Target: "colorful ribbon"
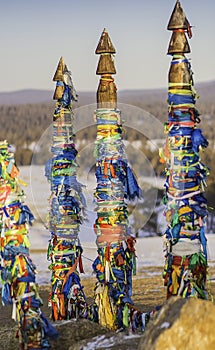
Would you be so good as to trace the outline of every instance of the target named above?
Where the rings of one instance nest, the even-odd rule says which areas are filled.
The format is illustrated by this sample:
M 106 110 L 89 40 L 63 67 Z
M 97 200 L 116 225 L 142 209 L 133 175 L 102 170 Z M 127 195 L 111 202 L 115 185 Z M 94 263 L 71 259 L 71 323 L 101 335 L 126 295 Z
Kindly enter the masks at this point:
M 87 311 L 86 300 L 78 271 L 83 272 L 82 259 L 81 260 L 82 249 L 79 239 L 79 234 L 80 226 L 84 219 L 84 214 L 85 200 L 82 191 L 82 185 L 77 181 L 76 176 L 77 165 L 76 161 L 77 151 L 74 144 L 73 115 L 71 101 L 77 98 L 71 79 L 70 73 L 61 58 L 56 74 L 58 74 L 56 86 L 56 91 L 60 87 L 60 96 L 58 95 L 56 106 L 53 119 L 53 142 L 51 148 L 54 157 L 46 163 L 45 174 L 50 183 L 51 189 L 49 219 L 48 225 L 51 235 L 48 248 L 47 257 L 50 262 L 49 268 L 52 273 L 51 281 L 52 289 L 49 300 L 52 310 L 52 318 L 54 321 L 81 317 L 86 317 Z M 66 84 L 69 80 L 70 85 Z
M 50 348 L 48 337 L 57 338 L 57 332 L 41 312 L 40 308 L 43 303 L 39 295 L 38 287 L 35 279 L 37 271 L 35 266 L 30 257 L 29 252 L 30 243 L 28 235 L 29 227 L 32 223 L 34 219 L 33 215 L 28 207 L 24 202 L 24 193 L 19 184 L 19 171 L 15 163 L 14 156 L 6 140 L 0 143 L 0 187 L 2 195 L 0 201 L 0 234 L 1 240 L 0 244 L 1 254 L 1 267 L 0 274 L 2 286 L 2 301 L 3 305 L 12 304 L 12 318 L 18 323 L 19 327 L 18 333 L 21 349 L 46 349 Z

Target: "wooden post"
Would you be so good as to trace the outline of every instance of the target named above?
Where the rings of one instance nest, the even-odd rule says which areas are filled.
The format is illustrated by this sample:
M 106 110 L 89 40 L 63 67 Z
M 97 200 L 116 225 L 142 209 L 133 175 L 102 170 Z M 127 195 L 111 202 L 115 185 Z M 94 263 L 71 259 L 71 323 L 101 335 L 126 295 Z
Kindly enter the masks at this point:
M 106 30 L 104 29 L 97 47 L 96 53 L 101 55 L 98 65 L 97 72 L 101 77 L 97 93 L 97 109 L 95 112 L 95 118 L 97 125 L 97 134 L 95 150 L 96 156 L 96 171 L 97 185 L 95 193 L 95 199 L 97 203 L 97 218 L 94 226 L 94 230 L 97 236 L 98 256 L 94 262 L 93 267 L 98 280 L 95 290 L 95 308 L 92 319 L 98 320 L 100 324 L 110 329 L 125 329 L 132 328 L 132 317 L 134 310 L 131 299 L 132 293 L 132 269 L 135 274 L 135 250 L 134 246 L 135 240 L 130 234 L 128 224 L 128 214 L 127 205 L 125 198 L 131 199 L 140 196 L 140 189 L 127 161 L 122 138 L 122 128 L 121 113 L 117 106 L 117 99 L 116 88 L 112 75 L 116 73 L 112 56 L 116 52 Z M 137 319 L 140 312 L 136 311 Z M 137 327 L 140 325 L 137 321 Z
M 165 214 L 168 227 L 164 235 L 166 244 L 166 263 L 163 274 L 164 283 L 167 287 L 167 298 L 174 296 L 208 298 L 207 281 L 207 249 L 204 229 L 207 212 L 207 203 L 204 193 L 205 181 L 208 174 L 208 168 L 201 163 L 200 154 L 201 148 L 207 147 L 208 143 L 197 126 L 200 121 L 199 114 L 195 106 L 197 95 L 194 86 L 190 62 L 184 54 L 191 52 L 187 39 L 192 37 L 191 27 L 187 19 L 179 1 L 177 1 L 167 28 L 173 32 L 168 51 L 168 54 L 172 56 L 172 60 L 169 72 L 169 84 L 168 97 L 169 111 L 168 120 L 165 125 L 166 142 L 163 153 L 162 161 L 166 163 L 166 169 L 167 179 L 165 184 L 166 190 L 163 201 L 166 205 Z
M 48 161 L 46 165 L 46 175 L 51 185 L 51 189 L 49 219 L 49 228 L 51 235 L 48 250 L 48 259 L 51 263 L 49 267 L 52 273 L 51 281 L 52 285 L 52 290 L 50 296 L 50 303 L 52 310 L 52 318 L 54 321 L 63 320 L 80 317 L 85 317 L 87 312 L 85 298 L 81 284 L 78 269 L 83 272 L 81 256 L 82 250 L 78 236 L 80 225 L 83 220 L 83 213 L 84 203 L 82 191 L 82 185 L 77 181 L 76 176 L 77 163 L 76 162 L 77 151 L 75 147 L 74 140 L 73 120 L 72 101 L 77 100 L 77 95 L 73 85 L 70 72 L 61 57 L 55 74 L 53 80 L 56 81 L 56 87 L 53 98 L 57 100 L 53 118 L 53 137 L 51 151 L 54 157 Z
M 50 347 L 47 336 L 55 337 L 58 334 L 41 312 L 40 308 L 42 304 L 42 300 L 39 295 L 38 286 L 36 282 L 36 267 L 30 258 L 29 249 L 30 245 L 29 238 L 29 224 L 32 224 L 34 217 L 30 210 L 24 201 L 25 195 L 21 187 L 23 183 L 19 178 L 20 174 L 15 162 L 13 150 L 6 140 L 0 143 L 0 166 L 1 170 L 0 181 L 0 203 L 1 207 L 0 216 L 0 232 L 1 244 L 0 248 L 1 254 L 1 268 L 2 300 L 3 305 L 12 304 L 12 319 L 16 321 L 19 327 L 17 334 L 19 339 L 20 349 L 42 349 Z

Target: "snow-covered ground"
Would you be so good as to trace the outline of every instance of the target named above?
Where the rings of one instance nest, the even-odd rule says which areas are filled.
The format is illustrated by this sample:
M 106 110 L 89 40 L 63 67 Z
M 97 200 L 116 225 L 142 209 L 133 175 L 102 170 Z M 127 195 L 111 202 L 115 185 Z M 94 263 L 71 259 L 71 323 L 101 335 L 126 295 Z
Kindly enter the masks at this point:
M 164 262 L 163 253 L 163 241 L 161 237 L 149 237 L 147 238 L 143 238 L 137 239 L 136 247 L 137 259 L 137 269 L 139 270 L 144 267 L 147 271 L 147 266 L 163 266 Z M 46 259 L 46 252 L 49 235 L 41 235 L 41 232 L 35 230 L 34 235 L 31 232 L 31 242 L 32 248 L 35 247 L 39 249 L 41 248 L 41 251 L 36 251 L 32 250 L 31 257 L 37 267 L 38 273 L 37 280 L 39 284 L 44 284 L 49 283 L 50 279 L 50 273 L 48 269 L 49 262 Z M 92 274 L 92 263 L 97 255 L 96 248 L 96 244 L 93 242 L 83 242 L 82 246 L 83 248 L 83 261 L 85 273 L 81 278 L 88 277 Z M 215 264 L 215 235 L 208 235 L 209 265 Z
M 26 202 L 33 212 L 37 219 L 33 226 L 30 229 L 29 233 L 31 245 L 31 257 L 37 266 L 38 274 L 37 282 L 41 284 L 49 283 L 50 279 L 50 273 L 48 269 L 49 263 L 46 258 L 46 252 L 50 235 L 48 230 L 45 228 L 46 216 L 48 212 L 48 200 L 50 193 L 50 187 L 44 175 L 44 167 L 40 166 L 31 166 L 29 167 L 20 167 L 21 179 L 27 183 L 27 185 L 24 189 L 26 194 Z M 93 231 L 93 223 L 95 219 L 95 216 L 93 200 L 93 190 L 95 187 L 95 182 L 87 176 L 81 180 L 87 187 L 85 193 L 88 209 L 88 215 L 89 221 L 84 223 L 81 228 L 80 234 L 80 238 L 83 249 L 83 260 L 86 278 L 92 274 L 92 263 L 96 257 L 97 254 L 95 241 L 96 237 Z M 149 266 L 163 266 L 164 262 L 163 253 L 163 241 L 162 237 L 137 238 L 136 248 L 137 254 L 137 267 L 138 269 Z M 208 242 L 209 264 L 215 264 L 215 235 L 211 234 L 207 236 Z

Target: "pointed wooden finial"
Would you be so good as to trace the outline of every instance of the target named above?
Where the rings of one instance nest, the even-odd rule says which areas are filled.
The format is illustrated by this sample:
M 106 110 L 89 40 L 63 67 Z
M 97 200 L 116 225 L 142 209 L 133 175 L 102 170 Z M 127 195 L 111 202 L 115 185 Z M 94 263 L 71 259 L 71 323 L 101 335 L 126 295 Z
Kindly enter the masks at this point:
M 182 54 L 189 53 L 191 52 L 189 44 L 185 33 L 183 29 L 182 31 L 174 31 L 170 40 L 168 51 L 168 54 L 172 55 L 173 54 Z
M 65 68 L 65 65 L 63 57 L 61 57 L 58 64 L 55 74 L 53 78 L 53 81 L 63 81 L 63 76 Z
M 69 89 L 69 94 L 72 101 L 77 101 L 78 96 L 74 87 L 74 85 L 72 81 L 71 73 L 68 68 L 64 61 L 63 57 L 61 57 L 58 64 L 55 74 L 53 78 L 53 81 L 57 81 L 56 87 L 55 90 L 53 97 L 54 100 L 60 100 L 63 96 L 65 89 L 65 84 Z
M 182 29 L 187 30 L 189 27 L 190 26 L 185 14 L 179 0 L 177 0 L 171 16 L 167 27 L 168 30 Z
M 99 61 L 96 72 L 97 75 L 110 74 L 116 74 L 116 70 L 114 65 L 114 61 L 111 54 L 107 54 L 105 55 L 101 55 Z
M 95 53 L 101 55 L 99 61 L 97 68 L 96 74 L 98 75 L 111 74 L 116 74 L 116 71 L 112 54 L 116 52 L 111 41 L 107 31 L 104 29 L 101 36 L 97 47 Z
M 116 53 L 116 51 L 111 41 L 108 33 L 105 28 L 104 29 L 100 38 L 99 42 L 95 51 L 96 54 L 108 53 L 112 54 Z
M 117 100 L 116 86 L 113 79 L 111 75 L 117 73 L 115 68 L 112 54 L 116 52 L 110 39 L 106 29 L 104 29 L 95 52 L 101 55 L 99 61 L 97 69 L 96 74 L 101 76 L 97 92 L 97 108 L 116 108 Z

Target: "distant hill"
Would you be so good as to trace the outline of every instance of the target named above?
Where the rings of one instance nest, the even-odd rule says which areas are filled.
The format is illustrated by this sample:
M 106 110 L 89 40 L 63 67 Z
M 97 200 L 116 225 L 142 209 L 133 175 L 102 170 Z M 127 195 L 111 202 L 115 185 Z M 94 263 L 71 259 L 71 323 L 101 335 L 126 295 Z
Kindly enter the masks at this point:
M 11 105 L 26 104 L 49 103 L 52 101 L 53 91 L 46 90 L 26 89 L 28 90 L 23 90 L 8 92 L 0 92 L 0 105 Z M 128 103 L 132 101 L 133 104 L 141 99 L 142 102 L 147 103 L 151 103 L 152 101 L 165 102 L 167 95 L 167 89 L 163 88 L 159 89 L 151 89 L 129 90 L 125 90 L 119 91 L 118 96 L 119 103 L 120 102 Z M 214 103 L 215 89 L 215 80 L 208 82 L 204 82 L 196 84 L 195 87 L 202 101 L 203 97 L 206 103 L 213 101 Z M 79 98 L 78 105 L 84 105 L 88 104 L 95 103 L 96 99 L 96 92 L 79 92 Z
M 141 98 L 142 103 L 145 104 L 150 104 L 155 101 L 161 103 L 165 103 L 167 98 L 167 88 L 159 88 L 161 89 L 135 90 L 128 90 L 120 91 L 118 95 L 119 97 L 119 101 L 122 102 L 129 103 L 128 100 L 132 101 L 132 105 L 138 103 Z M 195 84 L 195 88 L 200 98 L 199 100 L 200 102 L 209 103 L 214 103 L 215 89 L 215 79 L 214 81 L 204 82 L 199 83 Z
M 48 90 L 26 89 L 28 90 L 23 90 L 8 92 L 0 92 L 0 105 L 10 105 L 31 104 L 37 104 L 50 103 L 54 100 L 52 100 L 53 96 L 53 91 L 49 90 Z M 79 95 L 79 100 L 78 104 L 81 105 L 86 104 L 95 103 L 95 93 L 91 92 L 81 92 Z
M 215 87 L 215 80 L 207 82 L 202 82 L 195 85 L 195 89 L 196 89 L 201 101 L 204 99 L 204 103 L 213 103 L 214 105 Z
M 10 105 L 8 104 L 15 105 L 19 104 L 36 103 L 40 103 L 49 102 L 51 101 L 53 92 L 48 90 L 41 90 L 30 89 L 26 90 L 22 90 L 9 92 L 1 92 L 0 95 L 0 104 L 3 105 Z

